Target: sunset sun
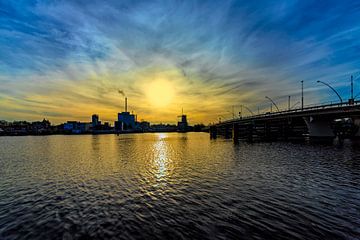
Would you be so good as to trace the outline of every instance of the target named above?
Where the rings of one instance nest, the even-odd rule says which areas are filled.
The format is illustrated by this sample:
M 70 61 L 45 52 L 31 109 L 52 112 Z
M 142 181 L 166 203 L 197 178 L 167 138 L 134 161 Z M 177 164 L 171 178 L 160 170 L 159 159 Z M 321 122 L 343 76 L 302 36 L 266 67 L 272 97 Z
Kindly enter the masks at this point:
M 172 101 L 175 96 L 175 92 L 174 87 L 170 81 L 166 80 L 155 80 L 149 84 L 146 90 L 146 94 L 149 102 L 152 105 L 156 107 L 165 107 L 171 104 Z

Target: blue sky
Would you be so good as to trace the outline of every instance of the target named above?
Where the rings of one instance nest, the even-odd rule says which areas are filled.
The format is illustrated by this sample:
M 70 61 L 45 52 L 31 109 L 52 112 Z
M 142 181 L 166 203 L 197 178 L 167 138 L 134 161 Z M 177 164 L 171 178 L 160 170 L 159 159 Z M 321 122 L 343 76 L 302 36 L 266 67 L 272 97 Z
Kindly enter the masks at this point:
M 208 123 L 216 121 L 219 115 L 231 118 L 232 104 L 237 112 L 243 103 L 254 111 L 259 107 L 261 111 L 268 111 L 269 104 L 265 96 L 271 96 L 281 108 L 287 105 L 287 96 L 291 94 L 293 103 L 300 100 L 300 81 L 305 80 L 305 104 L 310 104 L 337 100 L 336 95 L 323 85 L 316 84 L 317 80 L 325 81 L 335 87 L 346 100 L 349 96 L 350 74 L 359 77 L 360 33 L 360 4 L 356 1 L 160 1 L 18 1 L 0 0 L 0 119 L 20 119 L 35 120 L 45 117 L 54 122 L 62 122 L 66 120 L 88 120 L 93 112 L 99 113 L 103 120 L 114 121 L 117 112 L 122 110 L 123 100 L 117 90 L 122 89 L 129 98 L 130 107 L 142 118 L 155 122 L 174 122 L 183 107 L 193 123 L 200 122 Z M 157 78 L 170 84 L 174 93 L 168 105 L 156 106 L 147 92 Z M 360 92 L 360 87 L 355 80 L 355 93 Z

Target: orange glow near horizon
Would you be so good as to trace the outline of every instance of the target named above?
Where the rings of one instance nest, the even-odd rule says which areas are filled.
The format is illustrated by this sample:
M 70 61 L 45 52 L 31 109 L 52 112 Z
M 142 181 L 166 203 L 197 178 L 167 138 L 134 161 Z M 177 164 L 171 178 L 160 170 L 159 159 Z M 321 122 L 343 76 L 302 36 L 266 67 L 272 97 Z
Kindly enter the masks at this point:
M 41 75 L 37 75 L 24 79 L 16 79 L 23 84 L 17 84 L 16 89 L 20 96 L 14 97 L 0 96 L 0 114 L 1 118 L 9 121 L 16 120 L 36 121 L 45 118 L 49 120 L 54 124 L 59 124 L 70 120 L 75 121 L 91 122 L 91 114 L 98 114 L 101 121 L 113 124 L 117 117 L 117 113 L 124 110 L 124 97 L 117 90 L 122 89 L 128 98 L 128 110 L 138 115 L 138 120 L 144 120 L 153 123 L 176 123 L 183 107 L 190 124 L 202 123 L 206 124 L 217 119 L 217 116 L 210 113 L 219 111 L 228 100 L 229 96 L 224 97 L 214 96 L 218 85 L 203 85 L 196 76 L 190 78 L 183 73 L 181 69 L 173 66 L 151 67 L 121 73 L 115 72 L 94 72 L 92 66 L 87 66 L 83 72 L 69 67 L 65 72 L 51 72 Z M 6 82 L 4 88 L 13 89 L 12 82 Z M 79 79 L 69 79 L 70 73 Z

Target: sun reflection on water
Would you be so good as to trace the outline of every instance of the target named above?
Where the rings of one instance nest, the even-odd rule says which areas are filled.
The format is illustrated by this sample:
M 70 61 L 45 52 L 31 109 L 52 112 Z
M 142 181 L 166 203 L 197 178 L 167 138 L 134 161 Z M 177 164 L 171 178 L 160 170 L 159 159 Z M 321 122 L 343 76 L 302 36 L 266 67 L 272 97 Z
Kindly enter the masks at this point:
M 158 136 L 158 141 L 155 142 L 153 150 L 154 152 L 154 163 L 156 171 L 155 175 L 158 180 L 161 180 L 165 178 L 169 173 L 169 165 L 171 161 L 169 154 L 170 154 L 170 149 L 167 142 L 166 141 L 166 136 L 168 136 L 164 133 L 160 133 Z

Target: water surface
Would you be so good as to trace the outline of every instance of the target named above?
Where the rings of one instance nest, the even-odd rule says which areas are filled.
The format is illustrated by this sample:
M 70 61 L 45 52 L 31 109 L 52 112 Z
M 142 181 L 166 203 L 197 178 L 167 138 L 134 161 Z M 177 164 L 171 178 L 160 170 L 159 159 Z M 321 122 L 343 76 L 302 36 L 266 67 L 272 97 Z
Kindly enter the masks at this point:
M 0 239 L 360 239 L 360 147 L 347 142 L 342 146 L 334 146 L 282 143 L 261 143 L 233 145 L 230 141 L 220 139 L 210 140 L 208 134 L 202 133 L 162 133 L 154 134 L 54 136 L 0 137 Z

